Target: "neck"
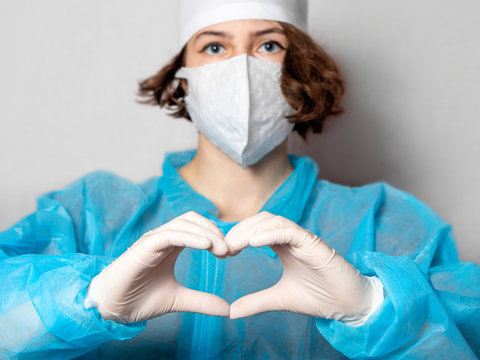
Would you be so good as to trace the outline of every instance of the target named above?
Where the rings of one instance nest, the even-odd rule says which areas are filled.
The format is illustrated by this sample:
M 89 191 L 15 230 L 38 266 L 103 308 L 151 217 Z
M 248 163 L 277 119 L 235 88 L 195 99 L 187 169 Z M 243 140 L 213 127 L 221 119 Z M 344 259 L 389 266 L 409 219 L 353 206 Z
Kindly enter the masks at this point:
M 283 183 L 293 170 L 288 158 L 286 140 L 257 163 L 244 169 L 237 163 L 212 144 L 207 138 L 199 134 L 198 150 L 192 161 L 179 170 L 180 175 L 196 192 L 206 197 L 216 205 L 220 212 L 219 219 L 229 222 L 234 221 L 239 221 L 258 212 L 273 193 Z

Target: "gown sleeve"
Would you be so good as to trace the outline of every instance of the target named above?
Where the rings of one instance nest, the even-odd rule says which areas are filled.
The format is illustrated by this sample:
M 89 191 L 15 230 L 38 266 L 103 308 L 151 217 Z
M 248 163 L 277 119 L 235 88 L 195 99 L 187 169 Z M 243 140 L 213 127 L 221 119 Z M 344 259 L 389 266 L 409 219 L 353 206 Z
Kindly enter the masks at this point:
M 121 340 L 133 337 L 145 328 L 145 323 L 123 325 L 103 320 L 95 308 L 87 310 L 83 306 L 87 288 L 92 278 L 113 260 L 112 254 L 120 248 L 128 246 L 125 229 L 145 202 L 140 190 L 126 181 L 109 173 L 99 172 L 88 175 L 61 191 L 51 193 L 39 198 L 37 211 L 26 217 L 8 230 L 0 233 L 0 272 L 2 282 L 0 288 L 0 359 L 33 358 L 66 359 L 75 357 L 87 352 L 109 340 Z M 122 202 L 127 197 L 129 202 Z
M 473 263 L 463 263 L 459 261 L 451 227 L 428 207 L 412 196 L 385 184 L 379 184 L 381 190 L 374 206 L 366 212 L 358 227 L 347 259 L 364 275 L 377 276 L 384 286 L 385 298 L 380 306 L 362 326 L 354 327 L 335 320 L 316 319 L 317 328 L 332 346 L 350 358 L 361 359 L 379 358 L 386 359 L 431 359 L 476 359 L 480 354 L 480 266 Z

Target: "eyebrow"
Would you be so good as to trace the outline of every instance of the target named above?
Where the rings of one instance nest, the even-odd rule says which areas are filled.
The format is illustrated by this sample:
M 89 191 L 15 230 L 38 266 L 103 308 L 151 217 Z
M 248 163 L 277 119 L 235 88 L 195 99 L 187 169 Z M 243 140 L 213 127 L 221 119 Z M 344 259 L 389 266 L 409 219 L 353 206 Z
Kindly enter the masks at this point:
M 221 31 L 203 31 L 196 36 L 194 42 L 196 42 L 203 36 L 217 36 L 230 39 L 232 38 L 232 35 L 226 33 Z
M 284 33 L 283 29 L 277 28 L 270 28 L 268 29 L 262 30 L 255 33 L 254 32 L 254 37 L 258 37 L 264 35 L 272 33 L 278 33 L 284 35 L 285 35 L 285 31 Z
M 197 42 L 201 37 L 206 36 L 217 36 L 229 39 L 232 39 L 233 37 L 232 35 L 222 31 L 217 31 L 207 30 L 198 34 L 195 38 L 194 42 Z M 252 37 L 258 37 L 269 34 L 274 33 L 278 33 L 284 35 L 286 33 L 282 30 L 284 29 L 276 28 L 269 28 L 254 33 Z

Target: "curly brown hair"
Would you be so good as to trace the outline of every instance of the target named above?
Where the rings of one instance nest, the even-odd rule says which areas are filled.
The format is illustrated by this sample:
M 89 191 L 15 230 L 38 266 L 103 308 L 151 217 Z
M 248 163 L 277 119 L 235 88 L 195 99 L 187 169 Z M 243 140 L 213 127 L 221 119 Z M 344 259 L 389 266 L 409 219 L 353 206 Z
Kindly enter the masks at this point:
M 321 133 L 325 119 L 329 116 L 339 116 L 343 111 L 340 104 L 345 92 L 345 88 L 343 79 L 336 64 L 319 45 L 315 43 L 309 35 L 291 25 L 284 23 L 280 23 L 288 40 L 288 46 L 282 67 L 281 82 L 282 93 L 295 112 L 287 117 L 291 122 L 295 123 L 294 129 L 304 140 L 310 128 L 314 133 Z M 170 111 L 172 117 L 190 119 L 184 100 L 185 92 L 175 74 L 184 64 L 185 46 L 170 62 L 154 75 L 139 82 L 138 96 L 145 99 L 136 100 L 142 104 L 157 105 Z

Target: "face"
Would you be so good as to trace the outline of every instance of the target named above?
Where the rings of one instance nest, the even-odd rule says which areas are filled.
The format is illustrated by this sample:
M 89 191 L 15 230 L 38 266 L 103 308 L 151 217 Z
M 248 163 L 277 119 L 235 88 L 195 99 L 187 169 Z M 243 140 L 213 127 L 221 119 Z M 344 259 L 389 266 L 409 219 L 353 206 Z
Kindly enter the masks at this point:
M 194 67 L 225 60 L 242 54 L 246 54 L 256 58 L 274 62 L 282 62 L 285 56 L 288 43 L 287 38 L 280 24 L 274 21 L 260 20 L 236 20 L 213 25 L 202 29 L 192 36 L 187 44 L 185 62 L 185 67 Z

